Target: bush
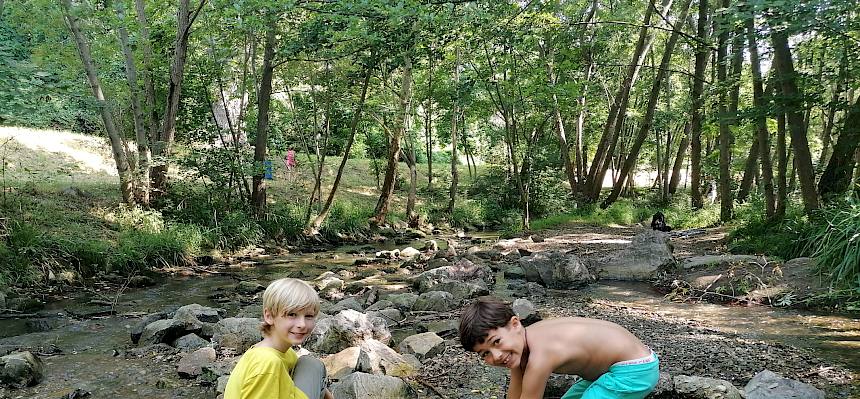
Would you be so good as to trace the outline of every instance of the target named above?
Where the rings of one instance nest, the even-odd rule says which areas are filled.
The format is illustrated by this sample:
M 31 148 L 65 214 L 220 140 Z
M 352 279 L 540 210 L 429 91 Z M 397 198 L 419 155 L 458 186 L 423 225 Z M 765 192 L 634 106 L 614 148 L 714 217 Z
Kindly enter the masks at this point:
M 807 254 L 803 251 L 808 236 L 810 221 L 800 208 L 790 208 L 782 220 L 769 220 L 764 217 L 763 212 L 755 217 L 751 217 L 728 235 L 728 249 L 734 253 L 745 253 L 760 254 L 777 257 L 784 259 L 789 259 Z
M 335 202 L 327 218 L 320 231 L 324 236 L 333 237 L 339 233 L 350 234 L 354 234 L 367 231 L 369 227 L 368 221 L 375 211 L 370 205 L 358 204 L 350 202 Z
M 536 218 L 562 214 L 566 213 L 572 207 L 570 199 L 570 189 L 564 177 L 556 171 L 546 170 L 542 170 L 535 174 L 532 183 L 530 197 L 530 208 L 531 216 Z

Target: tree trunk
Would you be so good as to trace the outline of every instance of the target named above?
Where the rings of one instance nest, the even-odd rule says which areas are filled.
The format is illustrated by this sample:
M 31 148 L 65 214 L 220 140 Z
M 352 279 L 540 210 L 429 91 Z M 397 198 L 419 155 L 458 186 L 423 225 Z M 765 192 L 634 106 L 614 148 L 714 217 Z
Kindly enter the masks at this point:
M 161 129 L 153 143 L 153 151 L 155 155 L 161 158 L 160 164 L 152 169 L 153 179 L 152 189 L 157 192 L 163 192 L 167 183 L 168 159 L 175 134 L 176 121 L 181 93 L 181 88 L 187 56 L 187 48 L 191 25 L 205 2 L 202 0 L 192 17 L 189 5 L 189 0 L 180 0 L 177 16 L 177 31 L 174 49 L 174 59 L 171 67 L 169 85 L 166 104 L 166 108 Z
M 749 195 L 752 189 L 752 186 L 759 169 L 759 143 L 757 138 L 750 146 L 745 162 L 744 173 L 738 189 L 737 200 L 740 203 L 745 202 Z
M 608 197 L 602 202 L 601 207 L 605 209 L 617 199 L 623 187 L 623 183 L 634 168 L 642 145 L 653 125 L 652 126 L 657 103 L 662 86 L 663 79 L 665 78 L 675 45 L 680 35 L 678 31 L 674 30 L 666 44 L 659 68 L 657 71 L 646 108 L 645 116 L 643 118 L 639 127 L 639 131 L 622 166 L 620 176 Z M 685 21 L 691 0 L 686 0 L 682 5 L 678 21 Z
M 147 209 L 150 203 L 150 167 L 151 155 L 147 133 L 144 127 L 144 116 L 139 96 L 137 71 L 125 26 L 125 15 L 123 2 L 118 1 L 114 3 L 116 13 L 119 20 L 118 34 L 124 57 L 125 66 L 130 93 L 138 157 L 137 178 L 135 184 L 137 202 Z
M 685 154 L 689 145 L 690 139 L 691 123 L 687 123 L 685 126 L 683 135 L 673 164 L 671 178 L 669 184 L 669 194 L 674 195 L 677 191 L 679 185 L 682 172 L 681 170 L 684 163 Z
M 397 177 L 397 169 L 401 145 L 400 141 L 405 131 L 408 121 L 412 92 L 412 69 L 411 60 L 408 53 L 404 55 L 401 91 L 399 96 L 400 104 L 400 114 L 389 144 L 388 159 L 385 176 L 380 197 L 377 203 L 374 214 L 369 223 L 379 226 L 385 223 L 390 203 L 393 193 L 395 180 Z
M 350 124 L 350 135 L 345 147 L 343 156 L 329 194 L 325 203 L 317 216 L 308 226 L 304 232 L 308 235 L 314 235 L 318 234 L 320 228 L 330 211 L 346 165 L 349 158 L 349 154 L 354 141 L 358 123 L 360 121 L 362 112 L 364 107 L 370 78 L 373 68 L 368 65 L 365 70 L 360 97 L 357 107 Z
M 274 64 L 274 54 L 276 43 L 276 20 L 274 16 L 269 17 L 273 19 L 269 24 L 266 36 L 262 74 L 258 96 L 258 110 L 254 158 L 255 169 L 253 178 L 251 203 L 258 217 L 264 212 L 266 204 L 266 183 L 264 179 L 265 165 L 267 150 L 269 122 L 269 112 L 272 91 Z
M 720 221 L 727 222 L 733 218 L 733 201 L 731 187 L 731 146 L 733 137 L 729 126 L 731 120 L 729 102 L 725 88 L 719 91 L 718 97 L 719 127 L 719 177 L 718 181 L 720 198 Z M 724 85 L 729 82 L 727 71 L 729 60 L 727 52 L 729 37 L 729 25 L 723 20 L 729 17 L 725 15 L 721 18 L 715 19 L 715 30 L 720 32 L 718 36 L 717 77 L 719 84 Z M 723 0 L 723 9 L 730 6 L 730 0 Z
M 434 61 L 433 48 L 431 44 L 429 58 L 428 86 L 427 103 L 425 110 L 425 148 L 427 164 L 427 180 L 428 178 L 427 186 L 428 190 L 432 190 L 433 184 L 433 176 L 432 153 L 433 148 L 432 131 L 432 113 L 433 91 L 433 73 Z
M 448 215 L 453 215 L 455 205 L 458 180 L 458 176 L 457 165 L 458 161 L 457 156 L 457 125 L 459 110 L 459 99 L 457 98 L 459 91 L 459 78 L 460 56 L 459 46 L 455 51 L 456 61 L 453 74 L 453 78 L 455 90 L 455 96 L 451 113 L 451 183 L 449 191 L 449 201 L 447 207 L 447 211 Z
M 787 207 L 787 179 L 786 126 L 786 120 L 784 112 L 780 109 L 777 118 L 777 141 L 776 145 L 777 165 L 777 193 L 775 218 L 782 218 L 785 214 Z M 776 90 L 781 93 L 781 87 Z
M 154 83 L 153 84 L 152 69 L 153 57 L 151 44 L 149 36 L 149 27 L 145 13 L 144 0 L 135 0 L 135 4 L 140 36 L 139 41 L 143 51 L 143 61 L 142 78 L 144 86 L 144 113 L 146 122 L 148 143 L 157 135 L 158 127 L 158 118 L 156 110 Z M 148 161 L 151 166 L 151 148 Z M 151 169 L 146 171 L 151 174 Z
M 92 91 L 95 98 L 110 141 L 113 156 L 119 177 L 121 194 L 124 204 L 134 204 L 134 199 L 132 181 L 127 155 L 123 147 L 123 141 L 119 131 L 116 126 L 108 104 L 103 93 L 87 39 L 81 30 L 78 19 L 72 9 L 71 0 L 61 0 L 62 12 L 78 48 L 80 57 Z
M 641 68 L 641 64 L 648 52 L 653 42 L 653 35 L 649 35 L 649 28 L 655 7 L 654 0 L 650 0 L 647 7 L 631 63 L 627 70 L 624 80 L 618 90 L 609 111 L 606 123 L 588 173 L 585 197 L 591 202 L 596 201 L 599 196 L 606 170 L 608 166 L 608 158 L 612 156 L 628 104 L 630 91 L 636 79 Z M 672 0 L 663 0 L 663 10 L 669 10 Z
M 819 208 L 819 202 L 816 190 L 814 175 L 802 112 L 801 95 L 795 83 L 795 72 L 792 58 L 788 43 L 787 32 L 772 30 L 771 37 L 774 48 L 774 61 L 784 94 L 789 129 L 791 134 L 791 142 L 800 182 L 805 212 L 810 212 Z
M 757 110 L 756 115 L 756 123 L 757 143 L 759 148 L 758 157 L 761 161 L 761 184 L 763 188 L 766 206 L 766 214 L 768 218 L 773 218 L 775 214 L 775 203 L 773 185 L 773 172 L 772 163 L 770 155 L 770 134 L 767 127 L 767 121 L 764 112 L 766 104 L 758 51 L 757 34 L 754 24 L 754 17 L 747 19 L 746 23 L 748 39 L 748 45 L 750 53 L 750 61 L 753 80 L 753 104 Z
M 827 166 L 819 181 L 818 189 L 823 200 L 830 201 L 850 188 L 852 181 L 852 176 L 855 165 L 855 159 L 854 155 L 860 141 L 860 100 L 858 100 L 848 110 L 843 122 L 843 127 L 840 133 Z
M 553 49 L 551 43 L 544 46 L 539 46 L 540 51 L 544 59 L 544 64 L 548 79 L 548 83 L 551 94 L 551 99 L 553 110 L 553 116 L 557 138 L 559 142 L 559 150 L 560 156 L 570 188 L 571 196 L 575 196 L 577 189 L 576 170 L 570 156 L 570 147 L 567 140 L 563 119 L 559 105 L 558 96 L 556 92 L 557 77 L 554 70 Z
M 699 4 L 697 28 L 697 37 L 699 41 L 697 45 L 695 59 L 694 78 L 691 96 L 692 100 L 691 119 L 691 143 L 690 166 L 691 208 L 700 210 L 703 206 L 703 200 L 701 186 L 702 169 L 701 165 L 702 151 L 702 145 L 701 141 L 703 114 L 703 94 L 704 78 L 709 52 L 707 41 L 708 37 L 708 7 L 707 0 L 699 0 Z

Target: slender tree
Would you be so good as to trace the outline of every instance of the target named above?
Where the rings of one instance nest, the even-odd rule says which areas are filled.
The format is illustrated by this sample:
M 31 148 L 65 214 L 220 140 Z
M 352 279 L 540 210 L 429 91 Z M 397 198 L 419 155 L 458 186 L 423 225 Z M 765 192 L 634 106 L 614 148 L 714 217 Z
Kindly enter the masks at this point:
M 795 74 L 794 64 L 788 42 L 788 34 L 782 27 L 771 25 L 771 35 L 774 51 L 774 62 L 783 92 L 789 130 L 791 134 L 791 142 L 797 171 L 800 182 L 804 208 L 808 213 L 820 207 L 815 185 L 814 174 L 802 110 L 802 100 L 800 91 L 795 81 Z
M 697 35 L 698 41 L 696 47 L 694 77 L 691 95 L 692 99 L 691 120 L 691 180 L 691 208 L 700 210 L 703 206 L 703 201 L 701 185 L 702 169 L 702 145 L 701 141 L 704 99 L 703 94 L 705 72 L 710 51 L 707 44 L 708 36 L 708 0 L 699 0 L 697 28 Z
M 90 47 L 87 39 L 81 28 L 77 14 L 72 5 L 71 0 L 61 0 L 60 3 L 64 18 L 76 44 L 89 84 L 97 103 L 110 143 L 120 182 L 120 191 L 124 203 L 133 204 L 134 200 L 132 178 L 127 156 L 123 144 L 122 138 L 111 113 L 111 109 L 105 97 L 95 64 L 92 57 Z

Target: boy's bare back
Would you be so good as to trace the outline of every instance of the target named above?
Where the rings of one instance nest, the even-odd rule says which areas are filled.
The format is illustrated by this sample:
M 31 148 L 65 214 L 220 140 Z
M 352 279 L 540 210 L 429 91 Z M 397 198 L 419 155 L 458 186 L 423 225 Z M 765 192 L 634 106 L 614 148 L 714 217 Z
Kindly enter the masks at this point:
M 650 349 L 631 333 L 617 324 L 602 320 L 570 317 L 551 319 L 538 322 L 525 328 L 528 353 L 527 363 L 521 365 L 524 376 L 528 375 L 530 369 L 547 369 L 551 372 L 566 374 L 573 374 L 592 381 L 608 371 L 610 366 L 618 362 L 644 357 L 651 353 Z

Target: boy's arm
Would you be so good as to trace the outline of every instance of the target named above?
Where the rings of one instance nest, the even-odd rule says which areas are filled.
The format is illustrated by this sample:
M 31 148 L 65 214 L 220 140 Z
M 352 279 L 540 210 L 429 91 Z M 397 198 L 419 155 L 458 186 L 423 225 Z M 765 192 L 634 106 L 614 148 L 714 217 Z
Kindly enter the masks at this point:
M 509 385 L 507 393 L 507 399 L 520 399 L 522 388 L 523 371 L 518 367 L 511 370 L 511 376 Z
M 554 368 L 547 362 L 539 362 L 532 359 L 522 376 L 521 392 L 518 399 L 539 399 L 543 397 L 547 381 Z

